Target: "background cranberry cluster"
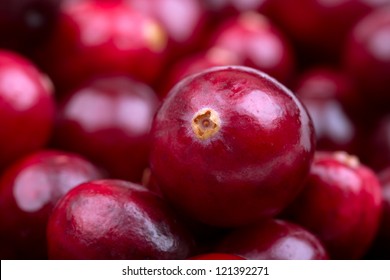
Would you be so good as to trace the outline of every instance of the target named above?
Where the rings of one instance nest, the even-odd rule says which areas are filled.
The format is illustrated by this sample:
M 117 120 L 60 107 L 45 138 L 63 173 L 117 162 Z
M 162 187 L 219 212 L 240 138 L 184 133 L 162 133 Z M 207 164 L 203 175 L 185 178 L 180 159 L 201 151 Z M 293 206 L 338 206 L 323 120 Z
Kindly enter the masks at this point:
M 83 182 L 105 178 L 118 179 L 146 185 L 154 191 L 158 189 L 148 168 L 151 141 L 149 132 L 154 115 L 170 89 L 184 77 L 213 66 L 244 65 L 264 71 L 292 90 L 307 108 L 315 127 L 318 151 L 343 151 L 356 156 L 347 158 L 348 164 L 357 159 L 377 174 L 381 184 L 381 227 L 366 214 L 380 207 L 361 198 L 353 210 L 350 206 L 355 177 L 348 177 L 339 162 L 319 156 L 313 164 L 313 172 L 329 172 L 332 184 L 314 176 L 308 183 L 314 186 L 328 185 L 345 187 L 348 191 L 340 190 L 336 196 L 328 193 L 316 193 L 315 187 L 302 193 L 289 212 L 274 220 L 241 230 L 217 228 L 191 222 L 182 227 L 176 224 L 184 217 L 172 218 L 169 208 L 156 215 L 153 206 L 165 203 L 161 197 L 146 198 L 142 195 L 134 194 L 141 204 L 152 201 L 144 210 L 154 224 L 164 218 L 177 246 L 171 251 L 144 245 L 135 253 L 121 252 L 123 246 L 114 247 L 110 240 L 93 246 L 112 246 L 119 251 L 108 255 L 74 253 L 78 258 L 185 258 L 214 251 L 231 253 L 251 258 L 261 258 L 247 253 L 257 246 L 274 252 L 260 256 L 267 258 L 390 258 L 390 174 L 390 114 L 390 0 L 353 0 L 333 1 L 311 0 L 28 0 L 0 1 L 0 258 L 5 259 L 47 259 L 46 225 L 54 206 L 68 191 Z M 317 218 L 307 200 L 316 206 L 341 210 L 327 221 L 312 222 Z M 296 255 L 288 253 L 277 236 L 301 236 L 285 246 L 298 247 L 304 253 Z M 363 171 L 359 170 L 357 177 L 370 177 Z M 106 181 L 99 181 L 105 196 Z M 344 226 L 353 222 L 353 232 Z M 53 258 L 62 258 L 59 248 Z M 131 185 L 136 194 L 138 186 Z M 316 237 L 303 228 L 315 232 Z M 217 259 L 227 256 L 213 255 Z M 367 179 L 366 184 L 376 184 Z M 299 209 L 300 204 L 309 208 Z

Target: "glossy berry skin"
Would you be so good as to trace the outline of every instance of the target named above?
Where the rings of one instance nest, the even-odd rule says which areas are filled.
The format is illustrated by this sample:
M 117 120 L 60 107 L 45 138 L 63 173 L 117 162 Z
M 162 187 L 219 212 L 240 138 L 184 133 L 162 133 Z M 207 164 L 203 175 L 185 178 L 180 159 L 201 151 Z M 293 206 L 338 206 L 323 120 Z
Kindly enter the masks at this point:
M 239 256 L 231 254 L 221 253 L 204 253 L 206 254 L 197 255 L 190 258 L 188 259 L 191 260 L 244 260 L 246 259 Z
M 354 121 L 350 116 L 350 112 L 357 107 L 360 101 L 358 92 L 354 88 L 353 83 L 346 75 L 339 71 L 323 67 L 318 67 L 305 71 L 297 80 L 296 85 L 293 90 L 294 92 L 307 109 L 313 121 L 316 133 L 317 143 L 317 149 L 333 151 L 342 150 L 351 153 L 355 153 L 359 150 L 358 128 Z
M 50 40 L 37 54 L 37 59 L 52 78 L 57 86 L 64 91 L 80 85 L 80 83 L 97 75 L 114 74 L 124 74 L 131 75 L 136 79 L 146 82 L 150 82 L 156 78 L 164 62 L 167 43 L 167 36 L 165 31 L 159 23 L 151 17 L 136 10 L 123 1 L 73 1 L 65 2 L 60 12 L 59 21 Z
M 10 259 L 43 259 L 47 258 L 46 244 L 46 227 L 49 216 L 52 210 L 59 199 L 72 188 L 81 183 L 87 181 L 101 178 L 103 175 L 94 165 L 78 155 L 54 150 L 42 150 L 27 156 L 21 159 L 8 168 L 2 175 L 0 179 L 0 247 L 4 249 L 8 249 L 9 253 L 0 257 Z
M 362 95 L 368 103 L 377 105 L 376 111 L 381 107 L 388 110 L 390 98 L 388 93 L 390 90 L 390 84 L 388 80 L 390 73 L 390 7 L 386 7 L 373 12 L 358 22 L 358 24 L 351 30 L 344 53 L 344 67 L 349 74 L 354 78 Z
M 340 152 L 332 153 L 320 152 L 316 154 L 305 188 L 286 212 L 292 221 L 308 229 L 319 237 L 326 247 L 332 259 L 360 259 L 368 249 L 375 236 L 378 228 L 381 210 L 381 188 L 377 176 L 367 167 L 359 163 L 356 157 Z
M 310 59 L 309 63 L 318 62 L 328 62 L 330 61 L 337 62 L 340 58 L 345 42 L 346 37 L 355 24 L 363 17 L 375 9 L 389 2 L 386 0 L 345 0 L 334 1 L 312 0 L 304 0 L 300 1 L 298 6 L 296 0 L 271 0 L 267 8 L 267 14 L 284 32 L 294 43 L 300 53 L 302 61 Z
M 51 134 L 54 120 L 55 107 L 51 83 L 30 61 L 15 53 L 3 50 L 0 50 L 0 138 L 0 170 L 15 160 L 35 150 L 38 150 L 46 144 Z
M 262 223 L 251 225 L 243 228 L 237 229 L 222 239 L 217 245 L 215 251 L 222 252 L 238 255 L 250 260 L 324 260 L 328 259 L 328 255 L 321 242 L 315 236 L 305 229 L 295 224 L 280 220 L 268 220 Z
M 21 51 L 27 51 L 32 48 L 33 48 L 47 38 L 57 18 L 61 0 L 15 0 L 11 1 L 0 1 L 0 48 L 10 48 Z
M 152 127 L 153 141 L 150 162 L 151 170 L 162 192 L 170 202 L 193 218 L 208 224 L 218 226 L 236 226 L 250 223 L 262 218 L 276 215 L 290 202 L 301 189 L 303 181 L 308 173 L 315 147 L 314 132 L 311 120 L 304 108 L 292 93 L 280 84 L 265 74 L 251 68 L 235 66 L 213 68 L 186 78 L 173 88 L 158 111 Z
M 240 59 L 240 64 L 258 69 L 264 72 L 283 83 L 288 82 L 293 74 L 295 66 L 295 59 L 290 45 L 283 35 L 270 20 L 263 15 L 255 12 L 246 12 L 236 17 L 227 19 L 217 28 L 211 39 L 211 46 L 221 48 L 234 53 Z
M 142 186 L 119 180 L 98 180 L 82 184 L 70 191 L 57 205 L 49 221 L 47 233 L 49 258 L 55 259 L 184 259 L 190 256 L 192 240 L 162 199 Z
M 369 257 L 376 259 L 390 259 L 390 168 L 388 167 L 378 174 L 378 175 L 382 188 L 381 187 L 382 197 L 382 211 L 381 215 L 380 224 L 376 237 L 370 249 L 369 253 Z
M 203 39 L 205 25 L 207 22 L 207 16 L 204 9 L 204 5 L 198 0 L 147 0 L 127 0 L 131 6 L 149 15 L 157 20 L 163 27 L 166 31 L 168 39 L 170 58 L 173 59 L 179 56 L 190 52 L 199 49 Z
M 147 85 L 135 81 L 127 77 L 119 76 L 113 76 L 91 80 L 70 94 L 60 105 L 58 121 L 56 126 L 55 139 L 56 145 L 64 149 L 82 154 L 108 171 L 110 177 L 119 178 L 140 182 L 144 168 L 147 168 L 150 146 L 150 131 L 151 123 L 159 102 L 154 92 Z

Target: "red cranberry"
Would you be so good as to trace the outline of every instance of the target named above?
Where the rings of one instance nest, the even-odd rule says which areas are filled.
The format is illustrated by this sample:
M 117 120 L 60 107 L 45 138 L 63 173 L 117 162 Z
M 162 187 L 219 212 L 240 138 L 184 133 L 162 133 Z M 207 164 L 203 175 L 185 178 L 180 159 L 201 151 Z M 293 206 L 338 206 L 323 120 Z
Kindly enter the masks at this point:
M 382 187 L 382 212 L 380 226 L 377 235 L 373 244 L 370 249 L 369 257 L 377 259 L 390 259 L 390 167 L 386 168 L 386 169 L 379 173 L 379 177 Z
M 55 110 L 52 89 L 50 81 L 29 61 L 15 53 L 0 50 L 0 136 L 0 170 L 12 162 L 12 161 L 44 146 L 50 136 L 53 124 Z
M 342 73 L 331 69 L 319 67 L 304 72 L 298 80 L 294 91 L 298 97 L 306 107 L 313 121 L 316 133 L 317 141 L 317 149 L 322 150 L 343 150 L 351 153 L 355 153 L 359 150 L 358 135 L 357 128 L 354 122 L 349 115 L 346 107 L 358 102 L 357 100 L 359 95 L 354 89 L 352 81 Z
M 377 231 L 381 209 L 381 191 L 379 182 L 375 174 L 367 167 L 359 163 L 358 159 L 343 152 L 329 153 L 322 152 L 316 154 L 306 185 L 296 200 L 286 212 L 290 219 L 298 224 L 303 226 L 318 236 L 322 240 L 332 259 L 357 259 L 362 257 L 369 247 Z
M 200 0 L 205 2 L 205 6 L 210 10 L 215 12 L 216 14 L 221 16 L 226 17 L 232 14 L 237 14 L 250 11 L 262 11 L 266 5 L 269 0 Z
M 92 80 L 76 90 L 68 96 L 61 105 L 56 130 L 55 142 L 59 147 L 82 154 L 107 170 L 111 177 L 126 179 L 132 181 L 141 181 L 143 170 L 147 167 L 150 147 L 150 127 L 159 102 L 153 91 L 146 85 L 122 76 L 113 76 Z
M 61 0 L 14 0 L 10 1 L 0 1 L 0 47 L 13 48 L 22 51 L 27 51 L 27 52 L 38 44 L 48 36 L 57 17 Z
M 27 258 L 40 259 L 47 258 L 46 245 L 46 227 L 49 216 L 54 206 L 60 198 L 72 188 L 83 182 L 95 179 L 101 178 L 101 173 L 90 163 L 77 155 L 53 150 L 46 150 L 37 152 L 23 158 L 8 168 L 0 178 L 0 247 L 9 249 L 13 254 L 4 255 L 3 258 Z
M 134 7 L 154 17 L 162 24 L 166 31 L 170 42 L 170 53 L 173 53 L 174 57 L 178 57 L 178 53 L 187 53 L 196 49 L 200 46 L 204 29 L 206 22 L 206 13 L 200 0 L 147 0 L 126 0 Z
M 205 254 L 197 255 L 190 258 L 188 259 L 191 260 L 244 260 L 246 259 L 239 256 L 231 254 L 221 253 L 207 253 Z
M 235 254 L 251 260 L 319 260 L 328 259 L 327 253 L 320 241 L 312 234 L 303 228 L 294 224 L 280 220 L 269 220 L 262 223 L 248 226 L 243 228 L 237 229 L 222 239 L 216 247 L 217 252 L 222 252 Z
M 374 103 L 377 111 L 380 106 L 387 110 L 390 108 L 389 103 L 390 99 L 389 95 L 390 87 L 389 79 L 390 73 L 390 7 L 378 9 L 367 16 L 360 21 L 358 23 L 351 32 L 349 38 L 344 54 L 344 65 L 346 69 L 355 80 L 362 94 L 369 103 Z
M 192 241 L 186 232 L 177 221 L 162 199 L 142 186 L 119 180 L 100 180 L 82 184 L 70 191 L 57 205 L 49 221 L 47 234 L 48 238 L 49 257 L 53 259 L 183 259 L 189 257 Z
M 41 50 L 37 55 L 44 68 L 52 77 L 59 87 L 68 89 L 73 86 L 77 86 L 83 81 L 94 76 L 104 74 L 126 74 L 131 75 L 137 79 L 148 82 L 153 81 L 159 73 L 163 65 L 167 43 L 167 34 L 160 24 L 150 17 L 134 9 L 123 1 L 90 1 L 77 1 L 65 3 L 62 7 L 58 24 L 50 41 Z
M 151 169 L 162 192 L 174 205 L 194 218 L 210 225 L 225 226 L 235 226 L 250 223 L 262 218 L 275 215 L 291 201 L 301 189 L 303 181 L 308 173 L 314 151 L 314 132 L 311 120 L 302 105 L 290 91 L 264 73 L 250 68 L 237 66 L 238 67 L 218 67 L 184 78 L 168 95 L 157 114 L 152 128 L 153 140 L 150 163 Z
M 307 60 L 307 56 L 315 61 L 329 62 L 329 60 L 337 61 L 345 42 L 347 34 L 357 21 L 374 9 L 388 3 L 388 0 L 347 0 L 335 1 L 313 0 L 301 0 L 298 5 L 296 0 L 275 0 L 270 1 L 267 13 L 296 44 L 300 51 L 302 60 Z
M 215 33 L 211 41 L 212 46 L 216 46 L 232 52 L 240 58 L 240 63 L 263 71 L 280 81 L 284 83 L 290 80 L 294 70 L 294 57 L 290 45 L 276 27 L 264 16 L 258 13 L 252 12 L 248 12 L 232 19 L 229 19 L 222 23 Z

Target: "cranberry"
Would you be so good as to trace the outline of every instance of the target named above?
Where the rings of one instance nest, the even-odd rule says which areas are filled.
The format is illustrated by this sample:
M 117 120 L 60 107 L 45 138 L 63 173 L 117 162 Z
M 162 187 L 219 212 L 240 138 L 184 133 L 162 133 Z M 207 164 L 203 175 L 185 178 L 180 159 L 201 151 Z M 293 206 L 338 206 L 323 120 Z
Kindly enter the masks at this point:
M 43 75 L 39 71 L 31 62 L 16 53 L 0 50 L 0 119 L 1 123 L 0 128 L 0 170 L 12 162 L 12 161 L 44 146 L 50 136 L 53 124 L 55 110 L 51 84 L 49 80 Z
M 144 168 L 147 168 L 150 145 L 150 127 L 159 102 L 153 91 L 146 85 L 123 76 L 112 76 L 92 80 L 74 91 L 62 102 L 56 129 L 55 143 L 61 148 L 82 154 L 107 170 L 110 176 L 140 182 Z
M 263 11 L 269 1 L 270 0 L 202 0 L 205 4 L 208 9 L 216 13 L 216 15 L 223 16 L 225 19 L 228 15 L 237 14 L 250 11 Z
M 170 53 L 174 55 L 171 59 L 178 57 L 179 54 L 188 53 L 199 48 L 203 39 L 203 32 L 207 19 L 204 7 L 200 0 L 149 0 L 126 0 L 134 7 L 154 17 L 162 24 L 166 31 L 168 38 L 170 41 Z
M 382 171 L 390 165 L 390 115 L 388 114 L 378 120 L 374 125 L 369 137 L 368 142 L 368 148 L 365 152 L 365 158 L 368 165 L 377 171 Z
M 214 68 L 188 77 L 181 81 L 168 95 L 157 114 L 152 128 L 153 140 L 150 163 L 151 169 L 162 192 L 175 206 L 201 222 L 218 226 L 235 226 L 250 223 L 262 218 L 276 215 L 297 195 L 309 170 L 314 151 L 314 132 L 311 120 L 304 108 L 293 94 L 275 80 L 260 71 L 245 67 L 231 66 Z
M 297 82 L 294 91 L 298 97 L 306 107 L 313 121 L 316 133 L 317 141 L 317 149 L 322 150 L 343 150 L 352 153 L 356 153 L 359 149 L 358 132 L 354 121 L 349 115 L 347 110 L 352 111 L 352 108 L 345 107 L 355 107 L 353 103 L 358 103 L 359 95 L 354 89 L 352 81 L 342 73 L 329 68 L 317 67 L 304 72 Z
M 359 163 L 357 158 L 342 152 L 330 153 L 320 152 L 316 155 L 305 187 L 296 200 L 286 212 L 292 221 L 307 228 L 322 240 L 332 259 L 357 259 L 362 257 L 369 247 L 377 231 L 381 209 L 381 191 L 378 179 L 374 173 L 367 167 Z
M 58 87 L 68 89 L 78 85 L 85 80 L 97 75 L 112 74 L 128 74 L 141 81 L 150 82 L 154 80 L 162 68 L 166 54 L 167 38 L 166 32 L 156 20 L 134 9 L 123 1 L 68 1 L 62 6 L 59 21 L 49 41 L 37 54 L 37 58 L 53 79 Z
M 380 226 L 377 235 L 373 244 L 370 249 L 369 253 L 369 257 L 377 259 L 390 259 L 390 167 L 387 167 L 386 169 L 379 173 L 379 177 L 382 188 L 382 213 L 381 217 Z
M 327 253 L 320 241 L 312 234 L 303 228 L 295 224 L 280 220 L 269 220 L 262 223 L 248 226 L 243 228 L 237 229 L 225 237 L 217 244 L 216 249 L 218 252 L 222 252 L 235 254 L 251 260 L 303 260 L 319 260 L 328 259 Z
M 14 0 L 10 1 L 0 1 L 0 47 L 11 48 L 26 52 L 29 52 L 29 49 L 35 47 L 45 39 L 47 38 L 57 18 L 61 0 Z
M 44 150 L 29 155 L 21 159 L 8 168 L 0 178 L 0 248 L 7 249 L 12 252 L 1 257 L 3 258 L 40 259 L 47 258 L 46 245 L 46 227 L 49 216 L 57 201 L 72 188 L 83 182 L 95 179 L 101 178 L 102 174 L 89 162 L 77 155 L 53 150 Z
M 197 255 L 190 258 L 188 259 L 191 260 L 244 260 L 246 259 L 239 256 L 231 254 L 221 253 L 207 253 L 205 254 Z
M 162 199 L 142 186 L 124 181 L 116 180 L 99 180 L 82 184 L 68 192 L 57 205 L 50 218 L 47 232 L 49 257 L 53 259 L 183 259 L 189 257 L 192 242 L 186 231 L 181 226 Z
M 270 1 L 267 13 L 284 32 L 294 41 L 301 53 L 300 61 L 311 60 L 325 62 L 333 61 L 338 62 L 341 51 L 344 45 L 347 34 L 357 21 L 374 9 L 382 6 L 388 2 L 388 0 L 347 0 L 335 1 L 313 0 L 301 0 L 298 6 L 296 0 L 275 0 Z
M 253 12 L 248 12 L 242 14 L 235 18 L 229 19 L 222 23 L 220 27 L 215 32 L 211 40 L 211 45 L 233 52 L 240 60 L 241 64 L 261 70 L 283 83 L 289 82 L 294 70 L 295 59 L 293 55 L 292 50 L 288 42 L 271 21 L 261 14 Z
M 355 80 L 360 90 L 362 95 L 369 104 L 374 104 L 377 111 L 379 106 L 388 111 L 389 107 L 390 96 L 389 98 L 390 84 L 388 78 L 390 74 L 390 7 L 375 10 L 360 21 L 358 23 L 351 32 L 344 53 L 344 65 L 346 70 Z

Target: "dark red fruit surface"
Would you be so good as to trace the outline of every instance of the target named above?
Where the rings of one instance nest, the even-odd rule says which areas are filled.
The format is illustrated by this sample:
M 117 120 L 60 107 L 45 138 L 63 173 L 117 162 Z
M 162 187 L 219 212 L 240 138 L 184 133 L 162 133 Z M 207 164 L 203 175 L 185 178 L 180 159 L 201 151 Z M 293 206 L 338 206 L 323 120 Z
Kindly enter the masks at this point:
M 27 51 L 40 43 L 49 35 L 56 20 L 60 6 L 61 0 L 14 0 L 10 1 L 0 1 L 0 48 L 11 48 L 23 51 Z
M 60 104 L 59 115 L 55 135 L 55 143 L 61 148 L 82 154 L 104 168 L 109 172 L 110 177 L 120 178 L 140 182 L 144 168 L 147 168 L 150 145 L 150 129 L 153 117 L 159 104 L 157 97 L 151 88 L 144 84 L 123 76 L 112 76 L 92 80 L 74 91 Z
M 51 133 L 54 119 L 55 107 L 51 83 L 31 62 L 16 53 L 0 50 L 0 146 L 0 170 L 18 158 L 42 147 L 46 144 Z
M 248 226 L 243 228 L 237 229 L 222 239 L 217 245 L 215 251 L 222 252 L 238 255 L 250 260 L 321 260 L 328 259 L 327 253 L 320 241 L 312 234 L 301 227 L 292 223 L 280 220 L 269 220 L 262 223 Z
M 359 95 L 354 88 L 353 83 L 346 75 L 339 71 L 323 67 L 317 67 L 304 72 L 297 80 L 297 84 L 294 88 L 294 92 L 307 109 L 313 121 L 316 133 L 317 145 L 317 150 L 331 150 L 329 151 L 342 150 L 351 153 L 356 153 L 359 147 L 358 134 L 357 128 L 348 111 L 352 111 L 353 105 L 359 104 Z
M 318 61 L 328 62 L 332 60 L 337 62 L 340 57 L 347 35 L 356 22 L 376 8 L 383 6 L 389 0 L 343 0 L 335 1 L 313 0 L 301 0 L 298 5 L 296 0 L 270 0 L 267 13 L 272 19 L 295 43 L 302 56 L 302 60 L 312 59 Z
M 367 167 L 359 163 L 358 159 L 343 152 L 329 153 L 319 151 L 316 155 L 305 187 L 298 197 L 286 212 L 292 221 L 308 229 L 319 237 L 326 247 L 332 259 L 360 259 L 368 249 L 375 236 L 378 228 L 381 210 L 381 188 L 377 176 Z
M 49 258 L 54 259 L 184 259 L 190 256 L 192 243 L 191 239 L 162 199 L 142 186 L 119 180 L 100 180 L 82 184 L 71 190 L 57 205 L 49 221 L 47 234 L 48 238 L 48 244 Z
M 224 21 L 218 29 L 216 30 L 211 39 L 211 45 L 217 47 L 224 49 L 233 53 L 239 58 L 240 64 L 261 70 L 283 83 L 290 81 L 294 71 L 295 59 L 291 47 L 285 37 L 270 20 L 261 14 L 254 12 L 246 12 L 234 18 Z
M 246 259 L 239 256 L 231 254 L 221 253 L 207 253 L 205 254 L 197 255 L 190 258 L 188 259 L 191 260 L 244 260 Z
M 309 170 L 315 147 L 314 132 L 311 120 L 303 106 L 291 92 L 276 81 L 263 73 L 247 67 L 229 66 L 214 68 L 186 78 L 171 91 L 158 112 L 152 127 L 153 141 L 150 162 L 152 173 L 162 192 L 170 202 L 194 218 L 207 224 L 221 226 L 235 226 L 250 223 L 262 218 L 276 215 L 297 195 Z
M 139 80 L 150 82 L 156 78 L 164 62 L 167 43 L 167 36 L 165 31 L 157 21 L 131 7 L 123 1 L 89 1 L 73 1 L 65 2 L 62 6 L 58 23 L 48 43 L 37 54 L 38 59 L 46 71 L 60 88 L 71 88 L 96 75 L 107 74 L 128 74 Z
M 13 259 L 17 258 L 22 259 L 42 259 L 47 258 L 46 245 L 46 227 L 49 216 L 52 210 L 59 199 L 72 188 L 81 183 L 87 181 L 101 178 L 102 175 L 99 170 L 83 158 L 75 154 L 66 153 L 61 151 L 48 150 L 44 150 L 29 155 L 23 158 L 11 166 L 4 172 L 0 178 L 0 246 L 3 251 L 8 250 L 8 254 L 0 255 L 2 259 Z
M 382 107 L 387 110 L 390 108 L 389 104 L 390 98 L 389 92 L 390 88 L 389 78 L 390 72 L 390 6 L 385 8 L 379 9 L 371 13 L 360 21 L 351 31 L 344 54 L 344 66 L 348 73 L 354 78 L 363 97 L 368 101 Z

